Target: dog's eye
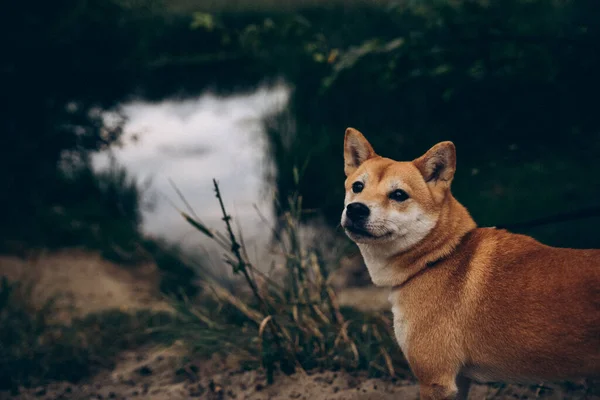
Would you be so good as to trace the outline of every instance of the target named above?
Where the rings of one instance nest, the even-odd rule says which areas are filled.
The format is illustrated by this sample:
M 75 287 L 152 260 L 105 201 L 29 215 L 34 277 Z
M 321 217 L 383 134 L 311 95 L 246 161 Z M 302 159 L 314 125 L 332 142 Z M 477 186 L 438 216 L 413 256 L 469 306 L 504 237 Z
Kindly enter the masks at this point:
M 361 182 L 354 182 L 352 186 L 352 189 L 354 193 L 358 193 L 362 192 L 363 188 L 364 188 L 364 184 Z
M 400 202 L 407 200 L 409 198 L 408 194 L 404 191 L 400 189 L 397 189 L 392 192 L 389 194 L 390 199 Z

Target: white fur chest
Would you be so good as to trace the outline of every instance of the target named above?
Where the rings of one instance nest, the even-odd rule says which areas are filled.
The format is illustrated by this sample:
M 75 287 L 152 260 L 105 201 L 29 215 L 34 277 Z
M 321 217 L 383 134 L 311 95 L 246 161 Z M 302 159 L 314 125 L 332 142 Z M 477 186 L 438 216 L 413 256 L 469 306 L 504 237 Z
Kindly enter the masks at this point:
M 408 346 L 408 339 L 410 331 L 410 328 L 406 314 L 403 308 L 402 303 L 398 297 L 399 293 L 396 291 L 392 291 L 389 296 L 389 300 L 392 306 L 394 331 L 396 339 L 403 353 L 407 356 Z
M 388 286 L 390 287 L 402 282 L 408 277 L 407 271 L 403 271 L 399 268 L 395 268 L 393 264 L 390 264 L 388 255 L 378 248 L 375 248 L 368 245 L 359 245 L 359 248 L 372 281 L 377 286 Z

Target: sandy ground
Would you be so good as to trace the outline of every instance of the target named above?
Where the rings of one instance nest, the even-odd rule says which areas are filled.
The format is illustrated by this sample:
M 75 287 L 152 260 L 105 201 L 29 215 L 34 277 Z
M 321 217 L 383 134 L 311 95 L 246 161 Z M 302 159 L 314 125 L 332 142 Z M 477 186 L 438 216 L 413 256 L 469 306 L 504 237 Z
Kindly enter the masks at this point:
M 209 399 L 384 399 L 400 398 L 413 399 L 417 396 L 417 388 L 408 382 L 398 382 L 371 380 L 348 374 L 331 372 L 317 373 L 310 375 L 298 373 L 291 376 L 276 376 L 274 385 L 267 385 L 264 375 L 257 371 L 241 372 L 224 360 L 215 359 L 192 363 L 182 366 L 180 355 L 172 349 L 150 351 L 144 356 L 134 352 L 124 354 L 114 371 L 101 374 L 85 384 L 75 385 L 60 383 L 24 391 L 12 398 L 29 399 L 43 398 L 59 399 L 111 399 L 139 398 L 156 400 L 200 398 Z
M 331 372 L 296 373 L 290 376 L 276 375 L 273 385 L 267 385 L 265 377 L 260 371 L 240 371 L 235 360 L 216 358 L 183 363 L 184 350 L 176 347 L 165 349 L 150 349 L 122 354 L 115 369 L 100 374 L 82 384 L 56 383 L 47 386 L 29 389 L 21 389 L 20 393 L 12 395 L 0 392 L 0 399 L 124 399 L 175 400 L 197 398 L 208 399 L 269 400 L 297 399 L 306 400 L 381 400 L 418 399 L 418 386 L 410 381 L 387 379 L 368 379 L 363 373 Z M 543 399 L 547 400 L 572 399 L 585 399 L 583 388 L 576 388 L 567 394 L 557 389 L 532 389 L 517 387 L 495 388 L 476 384 L 471 390 L 469 399 Z M 587 396 L 589 400 L 600 398 Z
M 176 345 L 169 348 L 146 348 L 121 354 L 114 370 L 105 371 L 79 384 L 59 382 L 42 387 L 26 389 L 21 388 L 18 393 L 0 392 L 0 399 L 127 399 L 174 400 L 195 398 L 210 399 L 253 399 L 260 400 L 296 399 L 319 400 L 418 399 L 418 387 L 411 381 L 388 379 L 368 379 L 364 373 L 357 374 L 327 371 L 275 376 L 275 384 L 267 385 L 262 371 L 241 371 L 234 357 L 226 359 L 215 357 L 210 360 L 187 361 L 184 346 Z M 157 288 L 159 277 L 156 267 L 150 264 L 132 268 L 124 268 L 101 259 L 97 254 L 80 251 L 70 251 L 51 254 L 43 254 L 33 259 L 25 260 L 14 257 L 0 257 L 0 274 L 9 278 L 34 282 L 34 296 L 41 304 L 54 294 L 63 293 L 74 306 L 73 312 L 79 315 L 111 308 L 126 310 L 149 308 L 160 310 L 170 309 L 168 304 L 160 298 Z M 559 389 L 532 389 L 511 386 L 499 388 L 477 385 L 471 391 L 470 399 L 600 399 L 600 395 L 585 397 L 583 386 L 572 387 L 567 394 Z M 339 292 L 340 303 L 366 310 L 377 310 L 388 307 L 387 291 L 368 286 L 346 288 Z
M 41 306 L 49 299 L 58 296 L 57 306 L 60 317 L 79 316 L 108 309 L 135 310 L 141 309 L 166 310 L 170 309 L 168 303 L 160 298 L 158 287 L 160 279 L 157 266 L 150 263 L 137 266 L 123 267 L 102 259 L 99 254 L 80 250 L 70 250 L 52 253 L 41 253 L 26 259 L 13 256 L 0 256 L 0 275 L 32 286 L 32 298 L 34 305 Z

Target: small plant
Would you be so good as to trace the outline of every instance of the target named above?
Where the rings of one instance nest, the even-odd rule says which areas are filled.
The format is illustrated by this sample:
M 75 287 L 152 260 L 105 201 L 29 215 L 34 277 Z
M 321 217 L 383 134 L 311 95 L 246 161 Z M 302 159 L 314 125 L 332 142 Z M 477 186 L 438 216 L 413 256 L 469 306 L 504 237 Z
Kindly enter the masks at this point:
M 194 339 L 197 346 L 208 350 L 218 344 L 224 350 L 234 348 L 242 351 L 248 361 L 258 363 L 266 370 L 268 383 L 273 381 L 274 371 L 278 368 L 287 373 L 315 368 L 344 369 L 352 370 L 365 369 L 375 375 L 396 375 L 399 367 L 404 375 L 409 373 L 402 356 L 393 340 L 390 316 L 383 314 L 368 315 L 339 307 L 334 291 L 328 281 L 328 273 L 316 250 L 306 247 L 299 236 L 299 222 L 302 211 L 302 196 L 295 194 L 289 197 L 287 211 L 283 213 L 282 233 L 274 231 L 274 236 L 281 251 L 284 276 L 283 282 L 276 281 L 268 274 L 262 272 L 249 261 L 242 236 L 234 232 L 218 183 L 214 180 L 215 195 L 221 207 L 226 234 L 208 228 L 192 213 L 181 212 L 185 220 L 206 236 L 217 243 L 225 252 L 224 260 L 235 274 L 242 277 L 245 287 L 249 289 L 249 296 L 237 296 L 212 279 L 206 277 L 205 281 L 214 295 L 216 304 L 205 305 L 180 304 L 180 314 L 191 323 L 190 332 L 195 332 Z

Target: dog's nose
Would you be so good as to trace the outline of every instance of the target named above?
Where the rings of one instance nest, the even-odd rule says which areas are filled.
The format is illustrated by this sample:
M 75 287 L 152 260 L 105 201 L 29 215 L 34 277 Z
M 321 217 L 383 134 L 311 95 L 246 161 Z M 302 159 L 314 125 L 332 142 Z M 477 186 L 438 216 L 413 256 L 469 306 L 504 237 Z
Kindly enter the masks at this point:
M 370 212 L 369 208 L 365 204 L 357 202 L 347 204 L 346 210 L 346 214 L 349 219 L 353 221 L 357 221 L 365 219 L 369 216 Z

